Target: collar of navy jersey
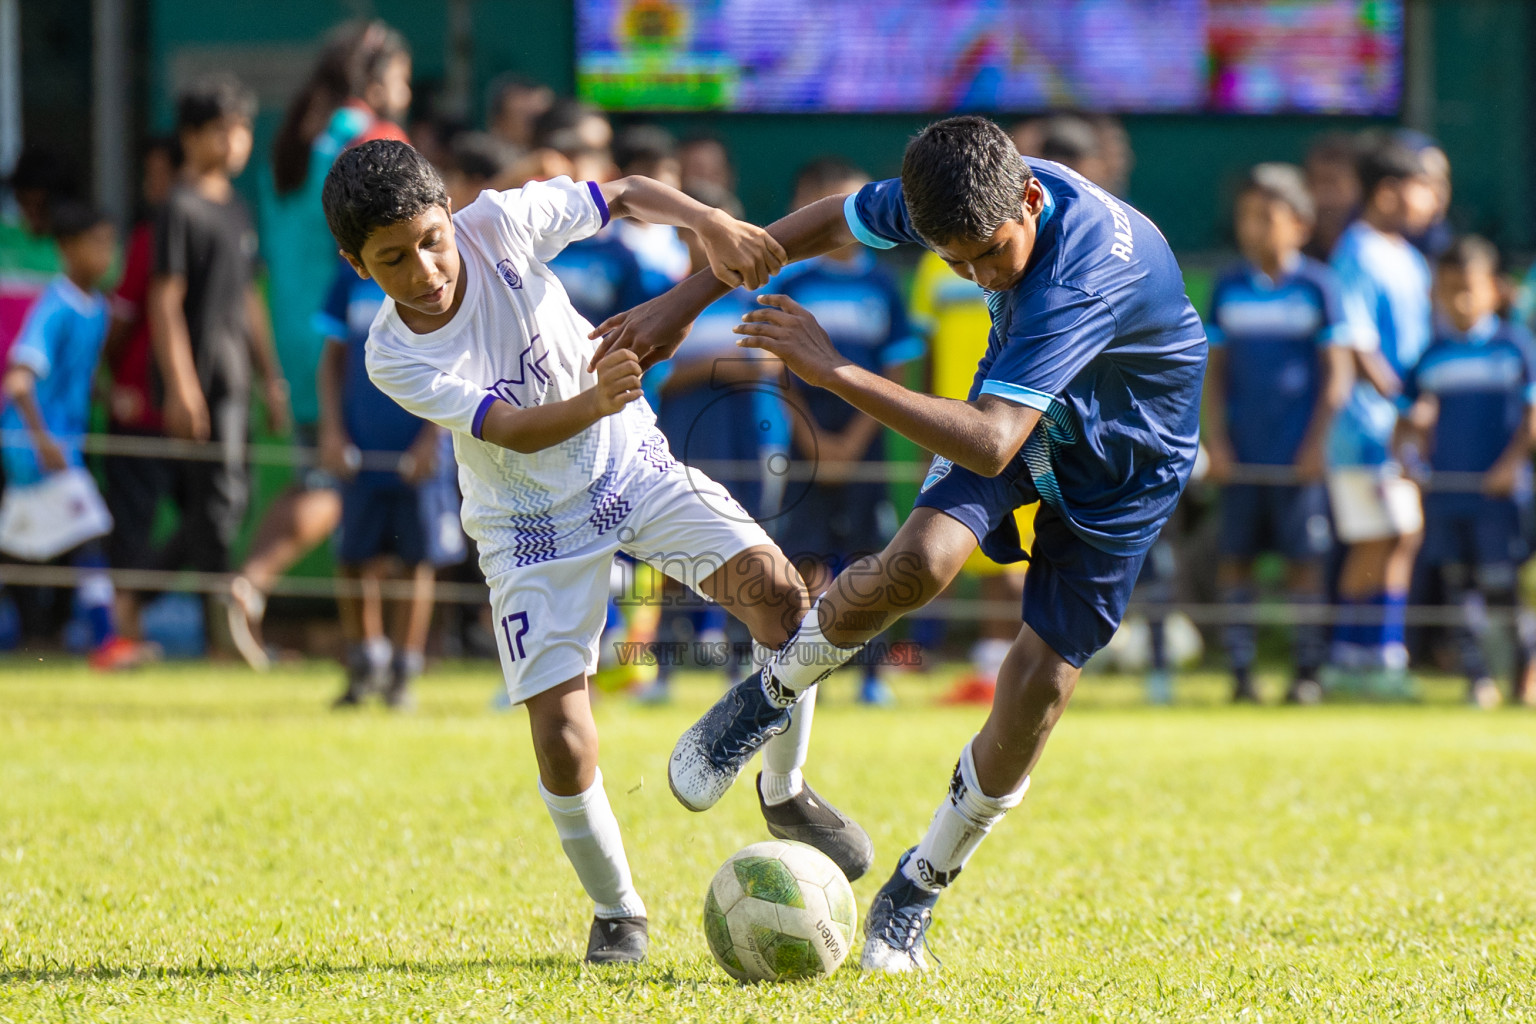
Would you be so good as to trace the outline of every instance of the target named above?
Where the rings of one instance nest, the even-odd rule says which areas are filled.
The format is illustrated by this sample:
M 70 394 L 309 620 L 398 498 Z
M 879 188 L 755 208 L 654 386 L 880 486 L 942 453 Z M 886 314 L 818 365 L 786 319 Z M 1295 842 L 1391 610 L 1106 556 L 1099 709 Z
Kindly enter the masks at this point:
M 1488 314 L 1468 331 L 1464 333 L 1458 331 L 1447 322 L 1442 320 L 1441 326 L 1444 332 L 1452 341 L 1465 344 L 1482 345 L 1492 340 L 1499 330 L 1500 322 L 1496 314 Z

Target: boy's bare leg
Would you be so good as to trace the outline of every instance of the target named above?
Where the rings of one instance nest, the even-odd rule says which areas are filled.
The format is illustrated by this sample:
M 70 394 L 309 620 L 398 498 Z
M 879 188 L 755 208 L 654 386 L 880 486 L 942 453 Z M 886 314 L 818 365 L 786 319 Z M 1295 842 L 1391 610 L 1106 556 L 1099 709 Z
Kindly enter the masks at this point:
M 646 907 L 634 888 L 617 821 L 607 799 L 598 762 L 599 742 L 585 676 L 573 678 L 525 701 L 539 770 L 539 788 L 564 850 L 596 909 L 587 952 L 588 962 L 634 962 L 644 958 L 647 948 Z

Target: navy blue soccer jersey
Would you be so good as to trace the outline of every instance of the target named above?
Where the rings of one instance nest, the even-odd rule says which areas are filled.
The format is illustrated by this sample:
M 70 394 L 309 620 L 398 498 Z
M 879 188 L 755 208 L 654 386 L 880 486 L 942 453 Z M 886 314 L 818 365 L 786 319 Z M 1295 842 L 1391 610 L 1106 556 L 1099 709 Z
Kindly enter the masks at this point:
M 1322 349 L 1350 341 L 1333 273 L 1326 265 L 1304 256 L 1275 282 L 1246 261 L 1223 274 L 1214 286 L 1206 327 L 1210 345 L 1225 351 L 1225 386 L 1229 436 L 1239 463 L 1281 465 L 1292 463 L 1310 425 L 1322 385 Z
M 1165 239 L 1146 217 L 1061 164 L 1030 158 L 1029 163 L 1047 193 L 1034 250 L 1022 280 L 1008 291 L 986 294 L 993 327 L 969 397 L 991 394 L 1040 410 L 1043 417 L 1021 450 L 1042 501 L 1060 511 L 1075 536 L 1108 554 L 1131 555 L 1147 551 L 1176 504 L 1193 467 L 1198 445 L 1199 401 L 1207 350 L 1204 327 L 1186 296 L 1179 267 Z M 902 242 L 925 244 L 911 227 L 899 178 L 870 184 L 849 198 L 845 210 L 851 230 L 865 244 L 884 249 Z
M 616 314 L 631 308 L 649 299 L 641 266 L 633 252 L 623 244 L 612 228 L 590 237 L 571 242 L 547 264 L 557 277 L 577 312 L 591 324 L 596 325 Z
M 912 332 L 905 302 L 893 279 L 862 251 L 853 261 L 841 261 L 823 257 L 790 266 L 764 289 L 768 292 L 786 294 L 807 308 L 827 334 L 838 353 L 861 368 L 879 373 L 923 355 L 925 343 Z M 830 392 L 819 388 L 799 388 L 807 413 L 817 426 L 834 433 L 844 430 L 856 411 L 848 403 Z
M 426 424 L 383 393 L 370 379 L 365 365 L 365 346 L 372 323 L 386 295 L 373 279 L 360 279 L 348 264 L 341 262 L 321 310 L 317 315 L 315 326 L 320 334 L 346 345 L 346 361 L 341 383 L 343 424 L 352 443 L 361 451 L 405 452 L 416 439 Z M 392 476 L 382 470 L 363 475 Z
M 1431 395 L 1438 401 L 1438 416 L 1430 442 L 1429 465 L 1436 471 L 1483 473 L 1492 467 L 1520 429 L 1526 409 L 1536 403 L 1536 347 L 1526 329 L 1490 316 L 1465 335 L 1440 331 L 1404 380 L 1405 397 L 1412 400 Z

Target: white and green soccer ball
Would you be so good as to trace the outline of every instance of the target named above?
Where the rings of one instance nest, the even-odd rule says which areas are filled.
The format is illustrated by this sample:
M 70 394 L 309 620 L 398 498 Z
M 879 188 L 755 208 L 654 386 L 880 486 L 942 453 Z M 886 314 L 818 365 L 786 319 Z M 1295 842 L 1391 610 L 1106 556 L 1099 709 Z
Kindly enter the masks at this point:
M 809 978 L 832 973 L 846 957 L 855 934 L 856 912 L 852 888 L 838 867 L 822 853 L 806 844 L 773 840 L 750 845 L 729 858 L 713 878 L 705 899 L 703 921 L 706 938 L 718 963 L 738 981 L 781 981 Z

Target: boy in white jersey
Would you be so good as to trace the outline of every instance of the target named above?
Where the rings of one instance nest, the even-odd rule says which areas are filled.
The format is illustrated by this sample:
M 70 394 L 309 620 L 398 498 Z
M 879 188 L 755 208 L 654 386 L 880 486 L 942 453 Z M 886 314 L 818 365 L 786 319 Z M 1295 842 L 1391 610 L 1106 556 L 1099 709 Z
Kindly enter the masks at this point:
M 803 582 L 783 554 L 719 485 L 675 463 L 640 391 L 640 363 L 630 352 L 615 352 L 587 370 L 596 345 L 547 263 L 569 242 L 594 234 L 614 215 L 679 226 L 697 233 L 721 281 L 757 288 L 784 264 L 784 251 L 770 236 L 647 178 L 631 177 L 603 184 L 558 178 L 507 192 L 489 191 L 452 216 L 442 180 L 422 156 L 403 142 L 375 141 L 348 150 L 333 164 L 322 193 L 327 220 L 344 256 L 359 274 L 374 278 L 388 296 L 373 324 L 366 349 L 370 378 L 407 411 L 451 430 L 459 469 L 464 526 L 480 547 L 481 567 L 491 588 L 499 649 L 510 698 L 528 707 L 543 796 L 567 854 L 596 909 L 587 952 L 588 962 L 636 962 L 648 947 L 645 908 L 631 882 L 617 823 L 603 789 L 586 681 L 596 667 L 613 555 L 623 549 L 722 604 L 749 627 L 757 643 L 773 650 L 783 645 L 809 604 Z M 808 713 L 765 750 L 764 813 L 774 834 L 816 844 L 853 875 L 867 869 L 873 855 L 867 834 L 815 795 L 800 777 L 811 723 Z

